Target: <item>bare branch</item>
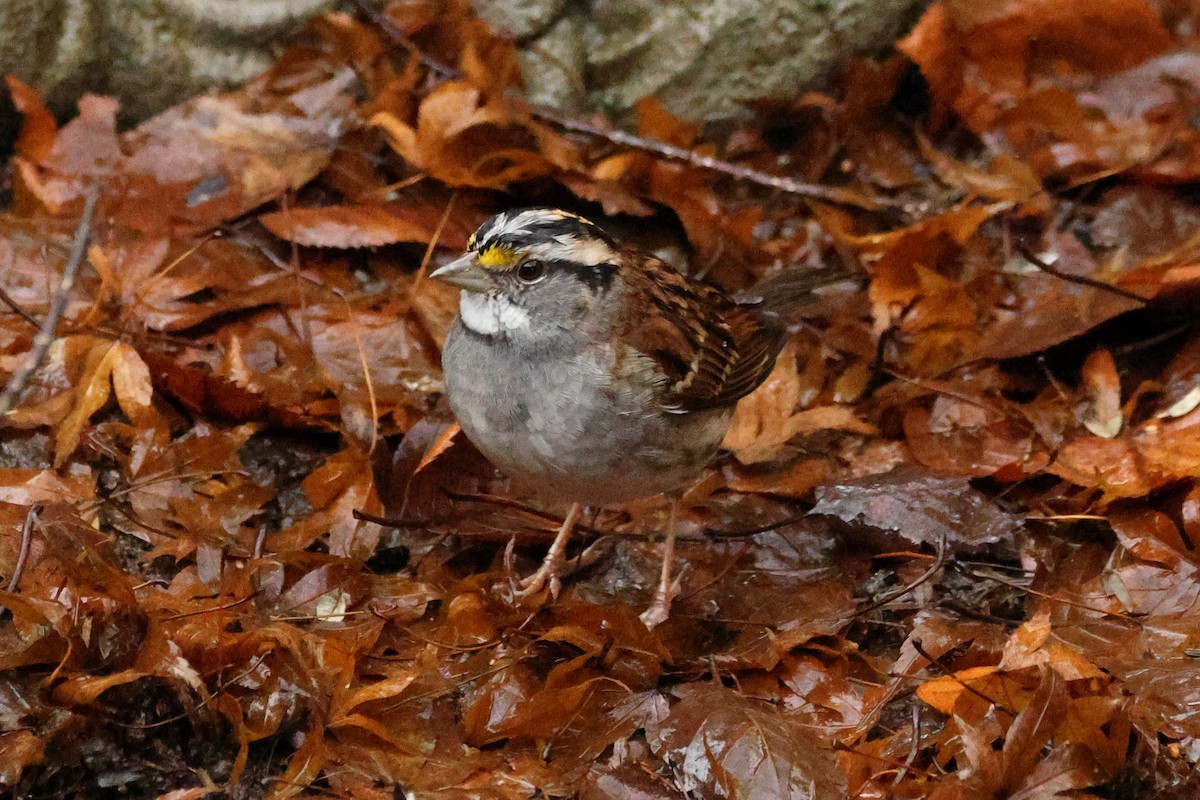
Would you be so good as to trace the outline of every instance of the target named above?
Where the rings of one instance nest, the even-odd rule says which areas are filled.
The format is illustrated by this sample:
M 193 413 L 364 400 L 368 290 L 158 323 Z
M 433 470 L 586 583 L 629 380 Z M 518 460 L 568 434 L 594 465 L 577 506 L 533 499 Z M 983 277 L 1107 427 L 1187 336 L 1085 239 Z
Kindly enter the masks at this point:
M 84 258 L 99 196 L 99 186 L 93 186 L 88 192 L 79 224 L 76 230 L 71 250 L 58 287 L 53 296 L 49 310 L 34 338 L 26 364 L 11 376 L 0 396 L 0 417 L 6 415 L 18 402 L 30 377 L 42 365 L 51 344 L 55 341 L 57 324 L 67 306 L 71 289 Z
M 16 592 L 28 555 L 35 525 L 40 525 L 39 516 L 44 507 L 41 503 L 35 503 L 30 506 L 22 529 L 21 543 L 15 567 L 6 588 L 7 592 Z

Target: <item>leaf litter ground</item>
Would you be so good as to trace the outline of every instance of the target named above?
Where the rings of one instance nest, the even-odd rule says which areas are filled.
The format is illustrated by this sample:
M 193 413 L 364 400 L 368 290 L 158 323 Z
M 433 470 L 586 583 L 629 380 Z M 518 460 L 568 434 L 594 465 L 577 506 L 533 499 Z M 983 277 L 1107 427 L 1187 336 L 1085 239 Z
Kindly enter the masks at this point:
M 1200 579 L 1200 336 L 1197 332 L 1200 51 L 1187 5 L 1126 0 L 1020 0 L 997 9 L 935 4 L 890 56 L 848 65 L 830 91 L 777 99 L 719 140 L 644 101 L 632 136 L 522 102 L 514 50 L 457 5 L 404 0 L 374 18 L 322 17 L 266 74 L 236 92 L 194 99 L 121 133 L 113 101 L 89 96 L 60 128 L 28 87 L 8 81 L 24 123 L 7 162 L 8 210 L 0 216 L 0 364 L 9 378 L 0 459 L 0 785 L 29 797 L 784 798 L 1190 798 L 1200 792 Z M 734 290 L 773 268 L 839 264 L 864 279 L 823 294 L 761 389 L 741 404 L 723 456 L 688 488 L 680 524 L 683 591 L 668 622 L 651 632 L 637 619 L 654 585 L 666 504 L 653 498 L 603 512 L 577 530 L 578 569 L 559 598 L 514 599 L 504 556 L 512 541 L 518 572 L 536 564 L 561 514 L 507 485 L 456 432 L 440 391 L 439 350 L 456 309 L 456 293 L 425 279 L 490 212 L 535 203 L 612 216 L 619 231 Z M 87 242 L 69 288 L 61 280 L 74 241 Z M 79 224 L 89 194 L 97 195 L 94 220 Z

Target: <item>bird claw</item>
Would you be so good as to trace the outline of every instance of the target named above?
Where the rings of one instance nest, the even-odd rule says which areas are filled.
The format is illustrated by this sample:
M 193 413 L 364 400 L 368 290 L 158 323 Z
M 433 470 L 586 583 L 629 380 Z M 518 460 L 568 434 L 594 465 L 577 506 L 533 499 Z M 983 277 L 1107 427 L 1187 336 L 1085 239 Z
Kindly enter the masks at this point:
M 515 597 L 525 597 L 534 595 L 548 587 L 552 599 L 557 599 L 562 587 L 562 579 L 570 576 L 596 562 L 605 552 L 608 544 L 603 538 L 587 547 L 573 559 L 552 559 L 548 556 L 536 572 L 522 579 L 516 579 L 513 561 L 513 539 L 507 546 L 504 559 L 505 567 L 512 580 Z
M 653 602 L 639 617 L 647 629 L 651 630 L 668 619 L 672 602 L 681 592 L 682 572 L 668 583 L 660 583 L 656 590 Z
M 521 580 L 515 580 L 515 571 L 513 567 L 513 552 L 516 540 L 512 538 L 506 548 L 504 560 L 509 574 L 514 583 L 514 596 L 520 598 L 537 594 L 548 587 L 552 598 L 556 600 L 561 589 L 561 580 L 560 575 L 566 562 L 566 544 L 576 519 L 582 507 L 576 503 L 571 508 L 566 517 L 538 570 L 531 575 Z
M 537 585 L 536 581 L 542 573 L 542 569 L 523 579 L 518 579 L 514 561 L 514 553 L 516 537 L 510 538 L 505 548 L 503 559 L 504 568 L 515 597 L 524 597 L 537 592 L 544 586 L 544 575 L 541 585 Z
M 511 548 L 506 554 L 506 562 L 510 573 L 514 579 L 514 596 L 523 598 L 538 594 L 548 587 L 552 599 L 556 599 L 561 589 L 561 580 L 559 572 L 562 566 L 562 559 L 548 555 L 536 572 L 523 579 L 516 580 L 512 569 Z

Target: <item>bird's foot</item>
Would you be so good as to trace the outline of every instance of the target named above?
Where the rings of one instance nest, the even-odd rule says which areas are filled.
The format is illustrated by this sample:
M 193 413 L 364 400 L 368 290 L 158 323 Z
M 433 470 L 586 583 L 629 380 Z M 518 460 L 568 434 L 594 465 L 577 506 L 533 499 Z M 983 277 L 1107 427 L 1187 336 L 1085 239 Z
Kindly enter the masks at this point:
M 658 625 L 666 621 L 669 617 L 670 609 L 674 598 L 680 594 L 681 588 L 682 572 L 674 579 L 658 585 L 652 604 L 638 616 L 648 629 L 652 630 Z
M 552 598 L 556 599 L 561 589 L 561 579 L 563 575 L 564 560 L 560 555 L 552 552 L 547 554 L 540 567 L 532 574 L 522 579 L 514 579 L 514 597 L 528 597 L 539 593 L 548 587 Z M 511 575 L 514 572 L 510 560 L 508 566 Z
M 582 508 L 579 504 L 575 504 L 569 510 L 540 567 L 531 575 L 523 579 L 515 580 L 514 597 L 526 597 L 537 594 L 548 587 L 552 598 L 556 599 L 561 589 L 561 579 L 566 561 L 566 546 L 577 518 Z M 512 561 L 514 542 L 510 541 L 505 554 L 505 563 L 510 576 L 516 575 Z

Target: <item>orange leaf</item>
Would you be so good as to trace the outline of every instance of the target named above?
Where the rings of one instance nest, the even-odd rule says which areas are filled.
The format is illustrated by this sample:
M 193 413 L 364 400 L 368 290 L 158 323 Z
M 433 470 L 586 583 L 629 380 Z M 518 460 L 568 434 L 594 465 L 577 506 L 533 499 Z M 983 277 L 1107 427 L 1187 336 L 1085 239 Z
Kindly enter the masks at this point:
M 109 340 L 95 339 L 84 358 L 85 362 L 80 381 L 75 387 L 73 407 L 60 426 L 56 438 L 54 467 L 60 467 L 76 449 L 83 428 L 93 414 L 108 401 L 111 391 L 111 376 L 117 356 L 117 343 Z M 62 340 L 54 346 L 59 346 Z
M 947 715 L 952 714 L 957 701 L 964 692 L 968 691 L 966 687 L 983 681 L 998 673 L 998 666 L 979 666 L 960 671 L 952 676 L 941 676 L 917 687 L 917 697 L 928 705 Z
M 114 349 L 112 376 L 112 382 L 118 404 L 129 419 L 136 424 L 144 423 L 151 408 L 153 390 L 148 367 L 134 348 L 126 343 L 117 343 Z
M 414 476 L 435 460 L 453 444 L 453 440 L 462 429 L 456 421 L 445 427 L 426 451 L 421 460 L 413 471 Z
M 1065 683 L 1055 670 L 1043 668 L 1040 681 L 1028 703 L 1019 713 L 1008 730 L 1002 750 L 1006 785 L 1015 788 L 1021 784 L 1040 758 L 1044 747 L 1062 722 L 1068 705 L 1068 697 Z
M 259 217 L 259 221 L 276 236 L 305 246 L 318 247 L 351 248 L 375 247 L 402 242 L 428 242 L 434 231 L 426 226 L 412 221 L 385 205 L 358 204 L 352 205 L 286 209 L 268 213 Z
M 331 711 L 331 725 L 343 722 L 351 716 L 348 712 L 360 705 L 374 701 L 391 698 L 400 694 L 416 679 L 418 672 L 411 670 L 402 670 L 396 674 L 354 689 L 335 703 Z
M 23 118 L 20 133 L 13 147 L 18 154 L 35 162 L 48 158 L 53 147 L 57 132 L 57 124 L 53 115 L 42 101 L 36 90 L 13 75 L 6 75 L 6 80 L 13 103 Z
M 1107 350 L 1101 348 L 1090 355 L 1083 366 L 1082 375 L 1084 386 L 1089 402 L 1084 412 L 1082 421 L 1085 427 L 1093 434 L 1110 440 L 1119 434 L 1123 424 L 1120 381 L 1113 358 Z
M 91 703 L 105 691 L 110 688 L 138 680 L 146 676 L 144 671 L 136 669 L 128 669 L 109 675 L 96 677 L 88 676 L 74 677 L 55 686 L 52 692 L 54 702 L 69 706 L 87 705 Z

